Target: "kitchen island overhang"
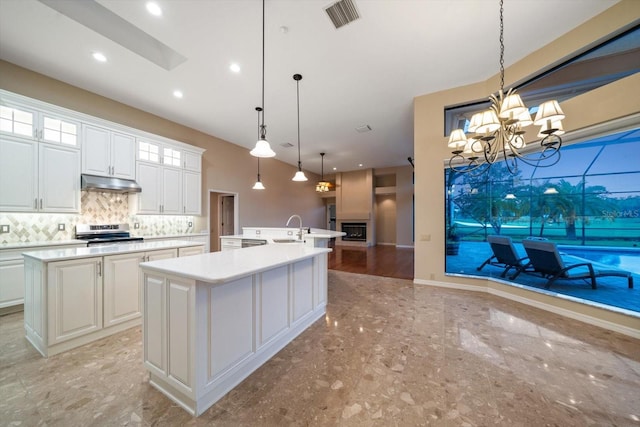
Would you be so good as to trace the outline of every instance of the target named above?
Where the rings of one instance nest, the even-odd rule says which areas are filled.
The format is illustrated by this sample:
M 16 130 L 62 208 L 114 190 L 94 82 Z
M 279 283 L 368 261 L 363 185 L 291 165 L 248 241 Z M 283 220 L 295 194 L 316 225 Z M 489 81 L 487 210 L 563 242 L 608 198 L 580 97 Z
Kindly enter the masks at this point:
M 201 414 L 326 313 L 327 293 L 327 254 L 332 250 L 327 248 L 315 248 L 300 244 L 283 244 L 247 248 L 241 251 L 215 252 L 184 258 L 179 261 L 169 259 L 140 264 L 143 293 L 143 330 L 144 366 L 150 373 L 150 383 L 172 400 L 197 417 Z

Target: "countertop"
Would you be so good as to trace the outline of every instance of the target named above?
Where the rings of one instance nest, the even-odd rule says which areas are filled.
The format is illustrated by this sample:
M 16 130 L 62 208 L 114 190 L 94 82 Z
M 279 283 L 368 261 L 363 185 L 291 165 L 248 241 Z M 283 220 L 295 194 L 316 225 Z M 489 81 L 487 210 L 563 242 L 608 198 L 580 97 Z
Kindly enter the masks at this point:
M 65 248 L 36 251 L 23 252 L 24 256 L 36 259 L 45 262 L 60 261 L 65 260 L 123 254 L 137 252 L 142 252 L 166 249 L 199 246 L 204 244 L 200 242 L 175 240 L 157 241 L 136 243 L 118 244 L 111 245 L 71 248 Z M 181 258 L 182 261 L 187 258 Z
M 11 243 L 4 243 L 0 244 L 0 250 L 28 250 L 31 248 L 54 246 L 82 245 L 86 245 L 86 241 L 75 239 L 70 240 L 50 241 L 17 242 Z
M 137 233 L 136 234 L 136 230 L 131 230 L 131 235 L 134 237 L 141 237 L 148 240 L 165 239 L 178 239 L 186 237 L 204 236 L 208 236 L 210 232 L 206 231 L 187 233 L 172 234 L 164 235 L 148 235 Z
M 258 246 L 246 248 L 241 251 L 227 251 L 207 253 L 188 257 L 161 260 L 141 263 L 140 267 L 149 271 L 175 275 L 186 278 L 203 281 L 210 283 L 219 283 L 231 281 L 245 276 L 277 267 L 332 251 L 327 248 L 315 248 L 298 244 L 282 244 L 280 245 Z
M 220 236 L 220 238 L 242 239 L 259 240 L 265 240 L 270 243 L 273 238 L 288 238 L 286 237 L 296 238 L 298 229 L 294 228 L 290 228 L 289 230 L 293 231 L 293 235 L 290 236 L 286 235 L 277 235 L 279 236 L 268 235 L 262 236 L 254 234 L 244 234 Z M 305 238 L 325 238 L 328 239 L 343 236 L 347 233 L 330 230 L 311 228 L 309 233 L 304 233 L 303 236 Z

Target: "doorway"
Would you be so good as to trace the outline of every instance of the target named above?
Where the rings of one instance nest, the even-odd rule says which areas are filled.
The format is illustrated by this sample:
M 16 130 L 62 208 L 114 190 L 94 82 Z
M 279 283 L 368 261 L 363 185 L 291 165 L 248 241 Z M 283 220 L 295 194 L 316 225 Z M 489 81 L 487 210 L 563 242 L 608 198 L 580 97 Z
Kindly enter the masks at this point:
M 233 192 L 209 190 L 209 218 L 210 240 L 210 247 L 212 252 L 220 251 L 220 237 L 222 236 L 238 234 L 237 228 L 238 220 L 238 194 Z

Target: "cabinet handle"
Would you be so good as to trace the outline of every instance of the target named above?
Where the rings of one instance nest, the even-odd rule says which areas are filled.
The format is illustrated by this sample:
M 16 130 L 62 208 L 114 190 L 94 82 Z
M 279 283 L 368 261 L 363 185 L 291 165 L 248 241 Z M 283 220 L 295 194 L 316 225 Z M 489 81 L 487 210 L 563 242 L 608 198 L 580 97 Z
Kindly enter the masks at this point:
M 40 200 L 40 209 L 42 209 L 43 204 L 42 197 Z
M 147 261 L 145 259 L 145 257 L 143 254 L 142 258 L 142 262 L 143 262 Z
M 36 197 L 34 200 L 34 209 L 38 209 L 38 200 Z
M 101 266 L 102 262 L 100 261 L 98 261 L 97 265 L 98 273 L 98 277 L 101 277 L 102 275 L 102 264 Z

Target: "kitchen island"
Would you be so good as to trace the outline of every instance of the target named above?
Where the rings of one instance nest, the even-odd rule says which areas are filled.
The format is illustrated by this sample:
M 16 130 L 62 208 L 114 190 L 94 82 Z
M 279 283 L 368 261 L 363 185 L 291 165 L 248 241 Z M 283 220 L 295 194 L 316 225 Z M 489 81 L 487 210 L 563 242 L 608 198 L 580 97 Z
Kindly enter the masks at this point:
M 147 262 L 140 264 L 143 292 L 143 331 L 144 365 L 149 372 L 151 384 L 194 416 L 201 414 L 306 329 L 325 314 L 327 298 L 327 255 L 332 249 L 311 247 L 301 244 L 273 244 L 247 248 L 241 251 L 212 252 L 187 258 Z
M 102 246 L 63 248 L 24 252 L 24 282 L 25 286 L 24 319 L 26 338 L 43 356 L 47 357 L 88 343 L 141 324 L 141 291 L 138 265 L 142 262 L 156 259 L 182 257 L 203 253 L 204 245 L 199 241 L 170 241 L 117 244 Z

